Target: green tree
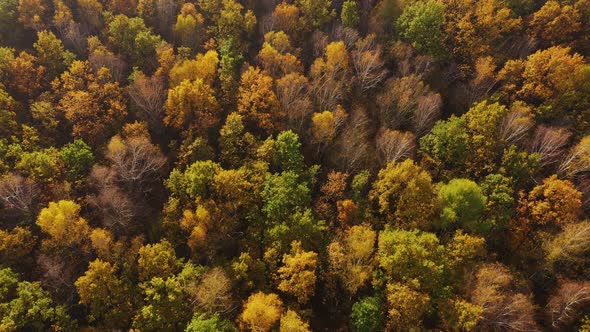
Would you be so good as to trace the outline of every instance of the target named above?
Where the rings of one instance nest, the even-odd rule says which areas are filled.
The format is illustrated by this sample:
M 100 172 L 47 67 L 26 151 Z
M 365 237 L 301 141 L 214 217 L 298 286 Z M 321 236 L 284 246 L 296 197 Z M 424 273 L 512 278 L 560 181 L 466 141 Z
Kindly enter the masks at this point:
M 0 329 L 3 331 L 12 331 L 33 330 L 37 331 L 44 330 L 63 331 L 74 330 L 75 326 L 66 311 L 65 307 L 55 305 L 52 300 L 49 293 L 42 288 L 39 282 L 18 281 L 18 275 L 8 268 L 4 268 L 0 270 L 0 318 Z
M 84 179 L 89 173 L 94 163 L 94 156 L 90 147 L 82 140 L 77 139 L 72 142 L 62 147 L 60 151 L 60 158 L 64 165 L 65 170 L 64 172 L 67 180 L 73 183 Z
M 383 300 L 377 294 L 376 296 L 366 297 L 362 298 L 353 304 L 351 316 L 352 326 L 352 330 L 355 332 L 376 332 L 381 330 L 384 322 L 383 311 Z
M 347 0 L 342 4 L 341 15 L 341 19 L 343 26 L 351 28 L 355 28 L 359 25 L 360 20 L 357 3 L 355 0 Z
M 42 65 L 46 67 L 52 78 L 56 76 L 64 70 L 74 59 L 74 55 L 70 52 L 65 50 L 61 40 L 54 35 L 51 31 L 44 30 L 37 33 L 37 40 L 33 45 L 33 46 L 37 53 L 37 61 Z
M 154 58 L 155 54 L 156 48 L 162 41 L 160 37 L 153 34 L 145 24 L 141 17 L 136 17 L 130 18 L 120 13 L 114 17 L 108 26 L 108 31 L 109 41 L 113 43 L 119 51 L 128 56 L 133 63 L 139 66 L 146 63 L 146 59 Z
M 200 314 L 196 313 L 190 322 L 186 327 L 184 331 L 187 332 L 233 332 L 237 331 L 236 327 L 229 321 L 221 318 L 217 315 L 208 316 L 204 314 Z
M 310 190 L 307 183 L 303 181 L 296 173 L 289 171 L 278 174 L 272 174 L 266 178 L 262 194 L 263 206 L 262 210 L 270 221 L 274 222 L 287 219 L 291 214 L 295 212 L 297 208 L 308 206 L 311 199 L 310 194 Z
M 444 36 L 442 30 L 444 19 L 445 6 L 440 0 L 428 0 L 426 1 L 418 1 L 412 2 L 406 5 L 401 16 L 397 19 L 396 24 L 397 29 L 402 38 L 408 41 L 418 50 L 439 57 L 443 57 L 446 52 L 442 44 Z
M 480 218 L 485 207 L 487 199 L 483 194 L 481 188 L 474 182 L 468 179 L 452 179 L 449 183 L 441 186 L 438 192 L 438 200 L 441 211 L 440 216 L 440 227 L 446 229 L 456 227 L 461 227 L 472 232 L 487 234 L 493 225 L 486 221 L 482 221 Z

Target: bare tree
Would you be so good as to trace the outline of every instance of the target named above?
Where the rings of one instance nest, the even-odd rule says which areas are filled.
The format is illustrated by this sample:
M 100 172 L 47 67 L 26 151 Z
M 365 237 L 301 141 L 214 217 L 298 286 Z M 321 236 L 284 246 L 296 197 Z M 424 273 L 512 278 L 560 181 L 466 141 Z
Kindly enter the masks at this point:
M 357 107 L 352 111 L 347 124 L 344 127 L 335 144 L 336 151 L 332 156 L 332 162 L 336 165 L 341 165 L 346 172 L 353 172 L 362 169 L 367 166 L 371 152 L 371 146 L 368 141 L 369 123 L 369 119 L 366 114 L 364 109 Z
M 565 128 L 547 127 L 540 125 L 535 132 L 530 152 L 537 153 L 541 156 L 541 160 L 543 167 L 557 162 L 560 156 L 562 155 L 571 135 Z
M 133 102 L 137 107 L 138 112 L 138 117 L 150 124 L 151 128 L 157 129 L 162 127 L 162 119 L 163 109 L 166 93 L 163 78 L 155 75 L 150 77 L 138 71 L 133 77 L 133 82 L 127 87 L 127 92 Z
M 113 185 L 108 185 L 99 189 L 99 192 L 97 196 L 92 195 L 87 197 L 87 202 L 99 210 L 102 223 L 105 227 L 114 231 L 117 233 L 128 232 L 133 227 L 132 221 L 136 214 L 134 205 L 126 194 L 125 194 L 117 187 Z
M 559 173 L 563 174 L 569 177 L 575 176 L 579 174 L 586 173 L 590 171 L 590 136 L 585 136 L 579 143 L 572 148 L 570 150 L 566 157 L 562 160 L 559 166 Z
M 436 61 L 432 56 L 424 55 L 420 55 L 415 48 L 408 44 L 401 41 L 399 41 L 392 47 L 393 57 L 395 58 L 399 72 L 403 76 L 416 75 L 420 77 L 426 77 L 433 69 Z
M 111 140 L 108 145 L 106 156 L 111 162 L 114 170 L 119 181 L 127 184 L 133 187 L 143 188 L 143 184 L 153 181 L 162 167 L 164 166 L 166 159 L 157 146 L 153 145 L 150 141 L 148 137 L 140 136 L 134 136 L 122 139 L 118 136 L 114 136 Z
M 578 318 L 582 311 L 590 305 L 590 281 L 576 281 L 562 280 L 556 293 L 550 298 L 546 308 L 547 315 L 551 322 L 553 327 L 560 330 L 566 330 L 571 327 L 572 323 Z
M 303 131 L 305 123 L 308 121 L 310 116 L 313 111 L 312 103 L 309 94 L 310 90 L 309 83 L 306 77 L 298 73 L 291 73 L 276 81 L 276 94 L 281 107 L 281 109 L 290 127 L 295 129 L 299 134 Z
M 376 145 L 382 165 L 386 164 L 393 161 L 400 161 L 411 157 L 414 153 L 416 148 L 415 135 L 409 132 L 403 132 L 386 129 L 382 129 L 378 134 L 376 140 Z
M 335 27 L 335 28 L 332 34 L 332 40 L 339 40 L 343 41 L 348 49 L 353 48 L 360 37 L 358 32 L 354 29 L 339 25 Z
M 420 137 L 428 133 L 435 123 L 440 117 L 442 106 L 442 99 L 440 95 L 435 93 L 418 97 L 416 110 L 414 112 L 412 118 L 412 124 L 415 134 Z
M 16 210 L 24 216 L 30 216 L 34 214 L 34 208 L 35 200 L 39 193 L 39 191 L 35 183 L 31 180 L 16 174 L 10 174 L 0 179 L 0 200 L 5 207 Z
M 89 56 L 88 61 L 91 67 L 95 70 L 97 70 L 103 67 L 108 68 L 111 75 L 114 80 L 118 81 L 122 81 L 124 78 L 124 74 L 127 65 L 120 55 L 117 55 L 107 50 L 102 47 L 96 50 Z
M 469 105 L 487 98 L 498 81 L 496 74 L 496 67 L 493 57 L 489 56 L 487 57 L 482 57 L 477 59 L 475 65 L 475 72 L 473 77 L 470 81 L 468 87 L 468 93 Z
M 509 113 L 504 118 L 500 126 L 500 134 L 499 132 L 500 139 L 509 144 L 518 143 L 524 139 L 534 124 L 533 117 L 530 108 L 524 105 L 513 105 Z
M 377 87 L 385 78 L 387 71 L 384 67 L 384 62 L 381 57 L 382 51 L 382 47 L 375 41 L 376 35 L 372 34 L 356 42 L 356 48 L 352 53 L 352 58 L 356 74 L 356 82 L 361 93 L 364 93 Z
M 483 310 L 481 321 L 478 325 L 478 329 L 485 331 L 511 330 L 518 331 L 538 331 L 537 325 L 534 319 L 534 306 L 526 295 L 515 292 L 515 284 L 512 276 L 507 268 L 501 264 L 497 263 L 483 265 L 477 272 L 475 278 L 475 284 L 470 295 L 472 303 L 480 306 Z
M 427 131 L 438 117 L 442 104 L 442 100 L 439 95 L 431 91 L 430 87 L 423 83 L 418 75 L 410 75 L 410 76 L 399 78 L 393 78 L 387 81 L 382 92 L 376 96 L 376 100 L 382 122 L 388 125 L 389 128 L 395 129 L 410 121 L 418 132 Z

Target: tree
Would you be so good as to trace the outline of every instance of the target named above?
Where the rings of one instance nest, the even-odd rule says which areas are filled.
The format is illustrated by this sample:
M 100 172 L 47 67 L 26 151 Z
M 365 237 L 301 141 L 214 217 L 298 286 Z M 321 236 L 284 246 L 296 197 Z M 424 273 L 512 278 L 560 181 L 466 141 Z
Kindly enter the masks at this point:
M 221 318 L 217 315 L 208 316 L 204 314 L 195 313 L 195 314 L 190 322 L 186 327 L 184 331 L 187 332 L 208 332 L 212 331 L 221 332 L 232 332 L 236 330 L 235 326 L 229 321 Z
M 532 141 L 531 152 L 538 154 L 541 159 L 542 166 L 546 166 L 557 163 L 563 153 L 571 135 L 566 128 L 557 128 L 547 127 L 540 125 L 536 130 Z
M 519 201 L 519 209 L 523 217 L 521 221 L 524 223 L 529 223 L 533 226 L 540 227 L 538 226 L 559 227 L 577 221 L 580 212 L 581 204 L 581 194 L 570 181 L 558 179 L 556 174 L 543 180 L 543 183 L 533 188 L 526 197 L 522 197 Z
M 64 51 L 64 47 L 61 40 L 55 36 L 52 32 L 45 30 L 37 33 L 37 40 L 33 45 L 33 46 L 37 53 L 37 60 L 39 64 L 45 67 L 52 78 L 56 76 L 65 69 L 71 60 L 73 60 L 74 55 L 68 51 Z
M 358 9 L 357 2 L 353 0 L 347 0 L 342 4 L 341 15 L 341 21 L 343 26 L 351 28 L 356 28 L 360 21 Z
M 317 108 L 325 110 L 334 109 L 337 103 L 341 102 L 344 98 L 350 86 L 348 79 L 350 73 L 349 54 L 343 41 L 329 43 L 325 49 L 325 56 L 322 58 L 317 58 L 313 63 L 310 69 L 310 76 L 312 80 L 312 90 L 315 103 Z
M 264 188 L 261 194 L 262 196 L 263 206 L 262 210 L 265 214 L 268 220 L 276 222 L 287 219 L 297 208 L 307 206 L 311 200 L 310 193 L 307 183 L 302 181 L 300 177 L 292 171 L 277 174 L 273 174 L 267 177 L 265 181 Z
M 526 295 L 515 291 L 515 282 L 513 277 L 505 266 L 498 263 L 482 265 L 476 273 L 474 286 L 470 293 L 471 302 L 483 308 L 482 317 L 478 326 L 484 329 L 489 329 L 506 328 L 518 330 L 533 330 L 537 329 L 537 325 L 534 319 L 534 307 Z
M 201 79 L 197 79 L 193 81 L 184 80 L 176 87 L 169 89 L 167 99 L 165 105 L 165 114 L 164 123 L 169 126 L 179 130 L 196 130 L 199 134 L 204 136 L 208 128 L 216 124 L 219 120 L 219 114 L 220 110 L 212 88 Z
M 479 220 L 486 205 L 487 200 L 479 186 L 473 181 L 466 179 L 452 179 L 448 184 L 441 186 L 438 192 L 438 200 L 441 210 L 440 218 L 441 226 L 444 229 L 456 225 L 472 232 L 485 234 L 489 232 L 492 226 L 486 222 Z
M 291 253 L 284 255 L 282 260 L 283 266 L 278 269 L 278 281 L 279 279 L 278 289 L 296 297 L 298 302 L 304 304 L 308 302 L 315 292 L 317 261 L 318 254 L 310 251 L 304 251 L 301 246 L 301 242 L 295 241 L 291 244 Z
M 126 91 L 130 97 L 137 109 L 138 117 L 148 123 L 151 128 L 157 129 L 161 127 L 163 115 L 163 110 L 165 99 L 165 86 L 162 77 L 155 75 L 151 76 L 147 76 L 141 72 L 135 72 L 132 76 L 132 81 L 127 88 Z
M 166 158 L 161 152 L 159 148 L 151 143 L 148 134 L 125 135 L 124 137 L 117 135 L 112 138 L 108 144 L 105 158 L 109 159 L 119 181 L 129 185 L 131 187 L 145 189 L 145 183 L 150 182 L 157 178 L 161 169 L 166 162 Z
M 64 306 L 54 304 L 49 293 L 42 288 L 39 282 L 18 281 L 18 275 L 9 268 L 0 269 L 0 315 L 2 318 L 0 321 L 0 327 L 6 331 L 29 330 L 75 330 L 75 324 L 68 315 Z
M 139 17 L 130 18 L 120 13 L 114 17 L 108 26 L 108 31 L 109 41 L 114 44 L 117 49 L 128 57 L 133 64 L 140 65 L 145 64 L 147 59 L 153 58 L 155 55 L 156 48 L 161 42 L 161 38 L 151 32 L 149 28 L 145 26 L 143 19 Z
M 18 21 L 23 24 L 24 27 L 38 31 L 42 30 L 45 25 L 43 21 L 44 15 L 47 8 L 43 5 L 42 0 L 19 0 L 18 11 L 19 12 Z
M 331 4 L 331 0 L 297 0 L 296 3 L 300 9 L 301 13 L 300 23 L 303 27 L 314 28 L 319 28 L 326 23 L 330 21 L 335 14 L 333 10 L 330 10 Z
M 219 141 L 221 153 L 220 158 L 223 164 L 233 168 L 238 167 L 246 160 L 254 155 L 254 149 L 256 144 L 256 140 L 254 136 L 248 132 L 245 131 L 245 127 L 243 121 L 243 116 L 234 112 L 227 116 L 224 126 L 221 128 Z
M 36 199 L 39 194 L 39 189 L 35 183 L 35 182 L 16 174 L 11 173 L 0 178 L 0 200 L 5 208 L 15 209 L 28 219 L 33 216 Z
M 311 331 L 308 323 L 303 320 L 295 311 L 291 310 L 287 310 L 287 312 L 281 317 L 279 331 L 282 332 L 309 332 Z
M 90 263 L 88 269 L 83 276 L 79 277 L 75 283 L 76 288 L 80 297 L 80 303 L 90 307 L 89 321 L 96 322 L 105 328 L 126 328 L 130 325 L 132 302 L 128 287 L 117 275 L 117 267 L 98 259 Z
M 48 234 L 50 238 L 43 240 L 43 247 L 48 250 L 62 248 L 67 248 L 71 246 L 84 246 L 88 239 L 90 229 L 85 219 L 79 216 L 80 209 L 80 205 L 72 201 L 65 200 L 61 200 L 57 202 L 50 202 L 48 206 L 40 211 L 36 223 L 44 233 Z
M 194 295 L 197 303 L 197 307 L 202 311 L 213 313 L 220 313 L 224 312 L 230 308 L 232 303 L 230 291 L 231 289 L 231 280 L 226 275 L 221 268 L 213 268 L 202 276 L 197 287 L 196 293 Z
M 386 295 L 388 304 L 388 324 L 395 329 L 408 328 L 406 327 L 417 328 L 421 327 L 422 316 L 427 312 L 430 299 L 428 295 L 415 290 L 405 285 L 397 283 L 392 283 L 387 285 Z
M 377 203 L 380 213 L 386 217 L 389 222 L 394 222 L 404 228 L 414 228 L 416 227 L 427 228 L 430 223 L 430 219 L 434 212 L 434 204 L 435 190 L 430 175 L 411 160 L 407 160 L 401 163 L 390 162 L 387 167 L 379 171 L 377 180 L 373 184 L 373 188 L 369 195 L 370 199 Z
M 400 78 L 390 79 L 386 81 L 383 91 L 376 95 L 376 99 L 380 118 L 386 123 L 389 128 L 395 129 L 404 125 L 410 125 L 418 136 L 420 136 L 428 132 L 439 116 L 442 105 L 441 95 L 433 92 L 430 87 L 423 82 L 418 75 L 410 75 Z
M 442 28 L 444 21 L 445 4 L 436 0 L 423 1 L 413 2 L 405 6 L 402 15 L 397 19 L 396 24 L 397 29 L 400 35 L 409 42 L 417 49 L 434 56 L 443 57 L 446 53 L 442 44 L 443 40 Z
M 377 294 L 376 296 L 366 297 L 363 298 L 353 304 L 351 316 L 352 324 L 352 330 L 355 332 L 376 332 L 382 329 L 383 322 L 384 320 L 382 307 L 383 305 L 383 300 Z
M 445 274 L 445 269 L 443 257 L 444 253 L 444 248 L 440 243 L 435 234 L 423 232 L 417 230 L 407 231 L 388 228 L 379 233 L 377 259 L 380 267 L 383 271 L 387 281 L 396 282 L 414 282 L 419 285 L 419 289 L 428 292 L 435 292 L 441 287 L 442 279 Z M 427 295 L 418 293 L 404 285 L 397 284 L 393 286 L 392 291 L 410 292 L 410 296 L 416 296 L 419 298 Z
M 26 259 L 32 256 L 31 254 L 33 249 L 37 242 L 37 239 L 28 228 L 18 226 L 9 231 L 0 230 L 0 262 L 6 266 L 15 268 L 19 267 L 22 268 Z
M 94 163 L 94 156 L 89 146 L 82 140 L 77 139 L 61 148 L 60 153 L 60 158 L 65 167 L 65 175 L 67 180 L 73 183 L 83 180 L 89 173 Z
M 192 50 L 194 50 L 201 45 L 205 31 L 204 20 L 202 15 L 196 11 L 194 4 L 190 3 L 186 3 L 181 7 L 181 12 L 177 17 L 176 22 L 173 27 L 173 31 L 177 41 L 182 46 L 187 47 Z
M 262 292 L 254 293 L 245 301 L 243 310 L 240 316 L 240 322 L 242 323 L 242 327 L 254 331 L 270 331 L 275 324 L 279 321 L 283 311 L 283 303 L 277 295 L 272 293 L 266 294 Z
M 332 141 L 336 134 L 336 120 L 332 112 L 328 111 L 325 111 L 321 113 L 314 113 L 311 119 L 312 121 L 312 127 L 311 129 L 314 141 L 320 144 L 328 144 Z
M 272 163 L 280 173 L 290 171 L 303 176 L 305 167 L 303 155 L 300 152 L 301 146 L 298 135 L 290 130 L 286 131 L 283 131 L 277 135 L 277 137 L 273 144 L 272 154 Z
M 582 17 L 576 7 L 568 4 L 562 4 L 557 1 L 547 1 L 539 10 L 534 13 L 531 24 L 532 31 L 533 35 L 542 40 L 544 45 L 561 45 L 570 43 L 574 40 L 571 38 L 581 32 L 582 26 L 581 21 Z
M 546 307 L 546 312 L 553 328 L 560 329 L 565 329 L 570 328 L 577 319 L 583 313 L 584 309 L 590 301 L 590 284 L 586 281 L 577 281 L 561 280 L 559 283 L 559 287 L 554 295 L 551 296 Z
M 198 53 L 194 59 L 195 60 L 188 59 L 184 59 L 177 62 L 174 65 L 170 70 L 169 74 L 171 87 L 176 87 L 184 80 L 195 81 L 193 80 L 201 79 L 206 85 L 210 86 L 213 84 L 218 71 L 219 61 L 219 54 L 214 50 L 209 50 L 204 54 Z
M 371 277 L 373 268 L 373 262 L 372 258 L 376 239 L 376 232 L 372 230 L 369 225 L 364 224 L 353 226 L 345 231 L 342 235 L 338 237 L 328 246 L 327 251 L 331 268 L 340 280 L 350 295 L 355 295 L 359 289 L 363 287 Z
M 279 105 L 281 109 L 281 113 L 285 115 L 287 124 L 300 134 L 302 133 L 309 117 L 313 111 L 312 102 L 309 94 L 310 90 L 310 86 L 307 78 L 299 73 L 294 72 L 286 75 L 276 81 L 276 94 Z
M 385 165 L 391 162 L 399 162 L 412 157 L 416 149 L 415 135 L 410 132 L 403 132 L 386 129 L 385 130 L 381 130 L 376 138 L 376 147 L 383 165 Z
M 515 198 L 514 197 L 513 181 L 511 178 L 498 174 L 490 174 L 486 176 L 481 184 L 481 190 L 483 194 L 487 199 L 485 207 L 483 212 L 482 219 L 489 223 L 492 231 L 495 229 L 502 229 L 509 221 L 512 217 L 514 213 Z
M 254 128 L 257 128 L 267 133 L 272 133 L 281 127 L 281 119 L 282 115 L 278 109 L 278 101 L 273 89 L 273 79 L 257 67 L 250 67 L 242 74 L 238 95 L 238 113 L 244 116 L 247 123 Z
M 590 165 L 590 136 L 584 136 L 579 143 L 572 147 L 565 157 L 561 161 L 559 165 L 559 172 L 569 177 L 572 177 L 587 171 Z
M 587 65 L 585 65 L 583 56 L 577 53 L 571 54 L 571 49 L 558 46 L 555 46 L 530 55 L 526 60 L 509 60 L 498 74 L 502 85 L 501 93 L 504 99 L 511 101 L 518 99 L 539 107 L 535 108 L 535 115 L 542 120 L 550 120 L 565 117 L 572 119 L 579 128 L 587 127 L 587 117 L 584 110 L 589 101 L 582 91 L 586 91 L 585 86 L 588 86 Z
M 505 1 L 489 0 L 475 2 L 467 1 L 453 1 L 445 0 L 444 3 L 448 5 L 449 9 L 445 11 L 444 30 L 448 38 L 449 47 L 455 57 L 465 64 L 473 64 L 476 59 L 488 55 L 500 54 L 506 49 L 505 38 L 515 33 L 521 29 L 522 19 L 513 13 Z
M 138 265 L 139 279 L 142 281 L 146 281 L 155 278 L 163 279 L 171 276 L 177 272 L 180 266 L 173 247 L 168 240 L 164 239 L 158 243 L 142 246 L 139 250 Z
M 587 264 L 585 257 L 590 250 L 590 224 L 587 222 L 572 223 L 565 226 L 562 232 L 545 243 L 544 247 L 546 258 L 546 263 L 549 269 L 553 271 L 559 271 L 563 274 L 571 274 L 575 275 L 583 270 Z
M 385 78 L 387 71 L 384 67 L 385 63 L 381 58 L 382 47 L 376 43 L 376 36 L 372 34 L 364 38 L 357 41 L 355 46 L 357 47 L 351 54 L 352 62 L 356 73 L 355 78 L 360 91 L 362 94 L 377 87 Z
M 127 113 L 121 88 L 117 82 L 112 82 L 109 70 L 103 67 L 94 74 L 89 67 L 88 62 L 74 61 L 66 72 L 62 74 L 59 80 L 54 81 L 53 88 L 61 97 L 57 108 L 64 112 L 66 118 L 73 126 L 72 132 L 74 137 L 81 138 L 92 146 L 98 146 L 115 133 Z
M 287 3 L 286 1 L 283 1 L 277 5 L 272 13 L 272 22 L 274 27 L 276 31 L 285 31 L 291 38 L 295 38 L 299 32 L 303 29 L 303 26 L 299 24 L 298 20 L 301 14 L 300 8 L 294 4 Z

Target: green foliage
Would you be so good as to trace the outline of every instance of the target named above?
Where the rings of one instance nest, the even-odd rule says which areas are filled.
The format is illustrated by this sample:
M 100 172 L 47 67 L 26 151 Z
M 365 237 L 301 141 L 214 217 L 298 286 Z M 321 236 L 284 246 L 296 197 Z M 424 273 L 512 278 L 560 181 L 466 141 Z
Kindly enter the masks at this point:
M 145 24 L 142 18 L 138 17 L 130 18 L 120 13 L 114 17 L 108 26 L 108 31 L 109 39 L 121 52 L 129 57 L 134 64 L 140 65 L 144 63 L 145 59 L 154 56 L 156 47 L 161 43 L 161 38 L 153 34 Z
M 268 220 L 272 222 L 276 222 L 287 219 L 290 215 L 297 211 L 298 208 L 308 206 L 311 199 L 310 194 L 310 190 L 307 183 L 302 181 L 300 177 L 295 173 L 291 171 L 287 171 L 279 174 L 273 174 L 268 176 L 265 181 L 264 188 L 261 194 L 262 196 L 263 206 L 262 210 L 265 214 Z
M 401 16 L 397 19 L 396 23 L 397 29 L 402 38 L 407 39 L 417 50 L 439 57 L 443 57 L 446 52 L 442 44 L 444 36 L 442 32 L 442 27 L 444 20 L 444 16 L 445 6 L 440 0 L 428 0 L 426 1 L 416 1 L 412 2 L 405 7 Z
M 43 330 L 61 330 L 68 331 L 74 329 L 74 325 L 63 306 L 55 306 L 48 292 L 44 290 L 38 282 L 18 281 L 18 275 L 8 268 L 0 269 L 0 318 L 0 329 L 4 331 Z
M 289 130 L 279 133 L 273 145 L 272 161 L 278 172 L 285 172 L 290 171 L 302 176 L 305 166 L 303 160 L 303 156 L 300 151 L 301 146 L 298 135 Z
M 420 139 L 420 150 L 429 155 L 440 169 L 451 170 L 464 167 L 468 154 L 468 136 L 464 119 L 453 115 L 448 120 L 442 121 L 438 121 L 434 126 L 431 132 Z
M 195 314 L 190 323 L 185 327 L 185 332 L 232 332 L 237 330 L 233 324 L 229 321 L 221 318 L 217 315 L 209 316 L 202 314 Z
M 485 234 L 490 231 L 492 225 L 484 221 L 482 222 L 480 218 L 488 199 L 483 194 L 481 188 L 474 182 L 468 179 L 453 179 L 447 184 L 441 186 L 438 192 L 438 200 L 441 211 L 440 216 L 440 228 L 447 229 L 457 227 L 461 227 L 472 232 Z
M 341 15 L 341 19 L 343 26 L 351 28 L 356 28 L 360 21 L 357 3 L 355 0 L 346 0 L 342 5 Z
M 383 311 L 383 300 L 378 296 L 374 296 L 370 297 L 365 297 L 354 303 L 352 307 L 351 319 L 352 323 L 352 330 L 355 332 L 376 332 L 381 330 L 384 322 Z
M 94 163 L 94 156 L 90 147 L 82 140 L 77 139 L 72 142 L 62 147 L 60 151 L 60 158 L 64 165 L 66 179 L 71 182 L 79 181 L 88 175 Z

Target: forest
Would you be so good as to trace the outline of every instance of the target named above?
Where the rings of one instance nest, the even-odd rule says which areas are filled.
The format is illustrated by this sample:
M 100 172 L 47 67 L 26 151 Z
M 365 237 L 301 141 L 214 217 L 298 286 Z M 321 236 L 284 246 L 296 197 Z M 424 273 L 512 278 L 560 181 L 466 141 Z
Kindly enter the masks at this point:
M 259 332 L 352 331 L 590 331 L 590 0 L 0 0 L 0 331 L 116 331 Z

